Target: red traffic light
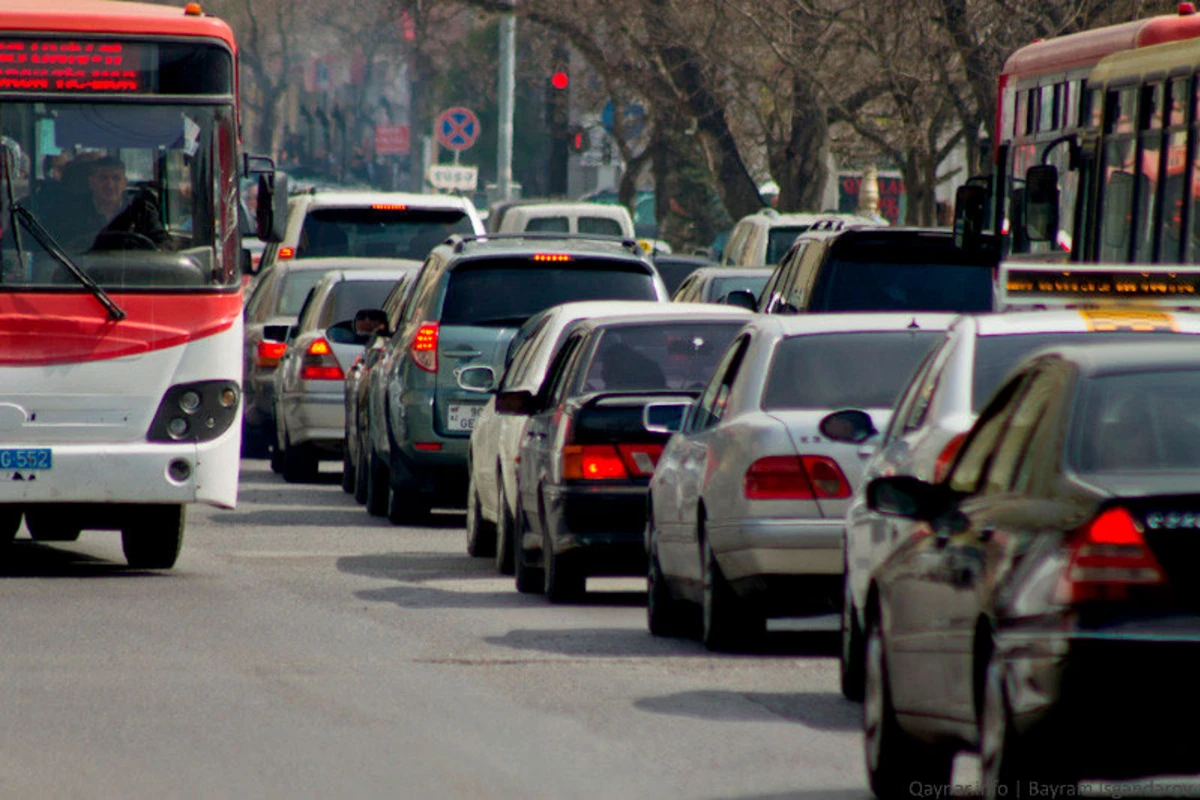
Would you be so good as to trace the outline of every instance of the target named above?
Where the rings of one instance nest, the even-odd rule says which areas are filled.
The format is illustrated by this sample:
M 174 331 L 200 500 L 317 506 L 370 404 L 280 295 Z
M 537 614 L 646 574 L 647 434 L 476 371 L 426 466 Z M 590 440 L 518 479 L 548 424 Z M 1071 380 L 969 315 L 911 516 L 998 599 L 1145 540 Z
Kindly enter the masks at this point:
M 551 84 L 554 89 L 561 90 L 566 89 L 569 84 L 569 78 L 566 72 L 562 71 L 556 71 L 551 78 Z

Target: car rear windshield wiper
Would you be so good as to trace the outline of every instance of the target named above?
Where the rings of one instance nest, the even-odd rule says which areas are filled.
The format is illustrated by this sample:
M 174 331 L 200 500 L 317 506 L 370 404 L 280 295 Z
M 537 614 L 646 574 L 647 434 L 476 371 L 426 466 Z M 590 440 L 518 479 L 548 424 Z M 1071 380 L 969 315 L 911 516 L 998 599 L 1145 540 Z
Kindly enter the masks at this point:
M 65 267 L 84 287 L 88 289 L 107 310 L 111 319 L 118 321 L 125 319 L 127 315 L 104 290 L 74 262 L 32 212 L 18 204 L 12 207 L 13 216 L 23 222 L 33 237 L 51 256 Z

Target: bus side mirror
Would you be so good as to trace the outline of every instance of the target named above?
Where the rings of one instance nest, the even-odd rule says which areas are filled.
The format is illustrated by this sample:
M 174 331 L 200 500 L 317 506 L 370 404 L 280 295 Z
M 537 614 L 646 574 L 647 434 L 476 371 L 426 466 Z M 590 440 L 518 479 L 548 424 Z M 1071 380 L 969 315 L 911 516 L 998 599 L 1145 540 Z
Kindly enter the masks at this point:
M 1055 241 L 1059 226 L 1059 196 L 1057 167 L 1050 165 L 1034 165 L 1027 170 L 1025 182 L 1024 209 L 1024 217 L 1026 238 L 1030 241 L 1039 242 Z
M 990 179 L 980 179 L 972 178 L 969 182 L 956 190 L 954 214 L 954 243 L 959 250 L 974 251 L 980 249 L 983 243 L 983 234 L 989 191 Z
M 288 176 L 278 173 L 265 173 L 259 175 L 258 188 L 258 200 L 256 210 L 256 231 L 258 238 L 265 242 L 283 242 L 286 232 L 288 193 Z

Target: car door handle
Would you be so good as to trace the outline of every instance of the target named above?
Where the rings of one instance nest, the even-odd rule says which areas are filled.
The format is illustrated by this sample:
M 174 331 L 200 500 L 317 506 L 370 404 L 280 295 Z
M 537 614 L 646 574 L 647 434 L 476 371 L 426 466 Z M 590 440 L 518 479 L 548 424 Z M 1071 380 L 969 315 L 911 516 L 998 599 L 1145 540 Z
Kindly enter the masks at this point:
M 479 357 L 482 355 L 482 351 L 471 349 L 466 349 L 464 350 L 446 351 L 441 355 L 454 358 L 472 358 Z

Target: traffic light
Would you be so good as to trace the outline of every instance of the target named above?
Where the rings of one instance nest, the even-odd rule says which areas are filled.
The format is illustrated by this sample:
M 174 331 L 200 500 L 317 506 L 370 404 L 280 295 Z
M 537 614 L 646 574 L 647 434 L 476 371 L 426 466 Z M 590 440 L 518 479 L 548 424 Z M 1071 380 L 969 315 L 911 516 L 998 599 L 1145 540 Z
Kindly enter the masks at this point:
M 568 187 L 568 161 L 573 143 L 573 132 L 570 126 L 570 108 L 569 77 L 566 69 L 554 69 L 547 79 L 546 92 L 546 124 L 549 135 L 548 195 L 566 195 Z
M 582 127 L 576 126 L 571 129 L 569 139 L 571 152 L 577 155 L 586 152 L 590 146 L 590 137 L 588 131 Z

